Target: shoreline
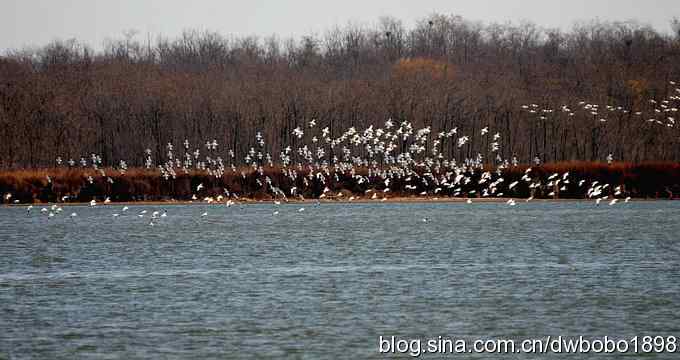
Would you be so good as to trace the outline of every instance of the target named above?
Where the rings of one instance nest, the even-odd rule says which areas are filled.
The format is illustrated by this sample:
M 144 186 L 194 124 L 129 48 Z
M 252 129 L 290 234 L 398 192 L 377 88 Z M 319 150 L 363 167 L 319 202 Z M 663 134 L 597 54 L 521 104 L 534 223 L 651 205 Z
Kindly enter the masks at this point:
M 455 198 L 443 197 L 437 198 L 415 197 L 392 197 L 385 200 L 379 199 L 366 199 L 366 198 L 350 200 L 346 199 L 307 199 L 281 200 L 279 205 L 292 204 L 315 204 L 318 202 L 321 204 L 344 204 L 357 203 L 361 204 L 376 203 L 390 203 L 395 204 L 418 203 L 462 203 L 466 204 L 468 199 L 472 199 L 472 204 L 479 203 L 505 203 L 512 199 L 518 202 L 526 202 L 527 199 L 518 197 L 514 198 L 509 197 L 505 198 Z M 181 200 L 169 200 L 165 201 L 136 201 L 114 202 L 106 203 L 100 202 L 95 206 L 118 206 L 141 205 L 167 205 L 171 206 L 182 205 L 198 205 L 225 206 L 226 202 L 216 202 Z M 34 203 L 1 204 L 2 207 L 52 206 L 50 205 L 69 206 L 90 206 L 89 202 L 38 202 Z M 566 198 L 562 199 L 532 199 L 528 202 L 554 203 L 569 202 L 593 202 L 597 199 L 591 199 Z M 232 206 L 237 205 L 274 204 L 276 200 L 257 200 L 248 198 L 235 201 Z M 628 202 L 645 202 L 668 201 L 680 200 L 680 199 L 658 198 L 631 198 Z M 624 199 L 619 199 L 622 203 Z
M 87 204 L 93 199 L 102 202 L 108 196 L 115 204 L 186 204 L 205 203 L 206 196 L 215 200 L 222 195 L 221 202 L 225 203 L 229 199 L 243 203 L 265 203 L 284 199 L 284 195 L 296 193 L 306 196 L 304 200 L 290 196 L 287 202 L 349 202 L 350 196 L 357 202 L 385 201 L 390 202 L 465 202 L 469 197 L 474 202 L 505 202 L 511 199 L 519 202 L 533 195 L 536 201 L 586 201 L 597 196 L 602 200 L 613 197 L 652 200 L 665 200 L 680 199 L 680 163 L 670 162 L 616 163 L 605 165 L 600 162 L 569 162 L 544 164 L 539 166 L 519 165 L 503 169 L 501 174 L 491 175 L 492 167 L 463 171 L 453 179 L 453 172 L 438 171 L 437 176 L 446 177 L 441 184 L 420 181 L 419 173 L 413 173 L 414 178 L 394 179 L 388 182 L 385 178 L 386 174 L 370 174 L 366 168 L 355 169 L 361 182 L 352 173 L 342 169 L 326 169 L 334 173 L 335 179 L 329 174 L 319 178 L 320 169 L 303 171 L 293 176 L 277 166 L 264 168 L 262 173 L 244 169 L 240 173 L 233 171 L 216 176 L 197 170 L 166 180 L 156 170 L 132 168 L 123 173 L 118 169 L 102 168 L 98 174 L 87 168 L 63 168 L 0 170 L 0 193 L 3 204 L 50 204 L 58 203 Z M 310 181 L 305 177 L 316 172 L 315 178 Z M 493 182 L 488 178 L 481 179 L 484 174 L 497 179 Z M 564 180 L 560 188 L 555 184 Z M 493 197 L 482 197 L 485 193 Z M 265 180 L 272 185 L 265 186 Z M 505 195 L 499 199 L 496 194 Z M 559 180 L 551 181 L 559 175 Z

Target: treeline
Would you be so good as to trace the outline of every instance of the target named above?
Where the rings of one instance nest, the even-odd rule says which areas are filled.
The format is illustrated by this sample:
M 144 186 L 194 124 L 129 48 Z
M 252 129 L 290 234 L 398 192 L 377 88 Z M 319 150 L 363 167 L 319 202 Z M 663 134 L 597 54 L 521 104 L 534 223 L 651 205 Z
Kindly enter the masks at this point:
M 261 130 L 268 151 L 275 157 L 284 147 L 297 145 L 292 130 L 315 118 L 319 129 L 328 126 L 331 138 L 351 126 L 361 129 L 373 124 L 380 127 L 388 119 L 411 122 L 415 127 L 432 126 L 433 133 L 458 127 L 458 133 L 470 136 L 470 142 L 460 149 L 451 144 L 448 156 L 473 157 L 479 152 L 486 153 L 488 145 L 478 135 L 483 126 L 503 135 L 498 154 L 506 159 L 515 156 L 527 163 L 536 157 L 545 162 L 576 160 L 599 161 L 611 154 L 618 161 L 680 160 L 680 133 L 667 118 L 673 119 L 674 96 L 680 96 L 670 81 L 680 78 L 680 22 L 672 21 L 670 34 L 631 22 L 595 22 L 576 25 L 569 31 L 541 28 L 534 24 L 483 24 L 455 16 L 431 15 L 408 30 L 398 19 L 382 18 L 376 25 L 335 27 L 322 34 L 290 39 L 225 36 L 210 32 L 186 31 L 179 39 L 141 39 L 130 32 L 121 40 L 110 41 L 98 52 L 75 40 L 56 41 L 38 49 L 7 51 L 0 59 L 0 168 L 53 167 L 57 156 L 76 159 L 95 153 L 102 157 L 103 166 L 114 166 L 123 158 L 130 167 L 143 166 L 147 148 L 157 160 L 163 157 L 168 143 L 180 144 L 186 139 L 196 148 L 208 139 L 216 139 L 221 153 L 233 150 L 239 162 L 256 143 L 255 134 Z M 547 114 L 538 118 L 521 107 L 534 103 Z M 600 105 L 597 116 L 582 104 Z

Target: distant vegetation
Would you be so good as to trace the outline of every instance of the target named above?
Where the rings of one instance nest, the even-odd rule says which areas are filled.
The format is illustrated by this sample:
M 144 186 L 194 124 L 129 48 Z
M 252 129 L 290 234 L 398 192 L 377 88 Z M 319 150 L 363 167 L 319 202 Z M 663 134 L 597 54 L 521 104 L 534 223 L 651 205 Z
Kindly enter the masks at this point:
M 0 168 L 38 168 L 55 166 L 55 157 L 79 159 L 98 153 L 102 166 L 117 166 L 122 159 L 131 167 L 143 166 L 149 149 L 156 160 L 165 155 L 167 143 L 180 144 L 186 139 L 193 144 L 210 139 L 218 140 L 222 158 L 231 149 L 238 167 L 256 142 L 255 134 L 261 131 L 268 150 L 276 158 L 281 148 L 298 145 L 293 130 L 315 119 L 319 128 L 328 127 L 332 138 L 351 126 L 361 129 L 391 118 L 397 123 L 408 121 L 416 128 L 430 126 L 433 134 L 453 128 L 470 137 L 463 148 L 447 143 L 441 151 L 460 161 L 488 153 L 489 141 L 481 137 L 479 128 L 504 134 L 496 153 L 505 160 L 515 156 L 524 164 L 537 157 L 544 163 L 574 160 L 603 161 L 610 153 L 617 162 L 680 161 L 680 132 L 675 124 L 673 79 L 680 79 L 680 23 L 672 22 L 670 34 L 631 22 L 577 24 L 569 32 L 541 28 L 533 24 L 482 24 L 454 16 L 432 15 L 407 30 L 398 19 L 383 18 L 374 26 L 333 27 L 323 34 L 291 39 L 222 36 L 216 33 L 187 31 L 178 39 L 144 39 L 129 32 L 124 39 L 109 42 L 99 53 L 74 40 L 58 41 L 33 50 L 7 51 L 0 59 Z M 521 105 L 537 104 L 534 114 Z
M 614 203 L 634 197 L 674 198 L 680 190 L 680 128 L 676 124 L 680 99 L 680 21 L 672 22 L 673 33 L 662 33 L 632 22 L 579 24 L 567 33 L 530 24 L 481 24 L 453 16 L 433 15 L 407 30 L 397 19 L 383 18 L 374 27 L 352 26 L 331 29 L 322 35 L 290 40 L 226 37 L 215 33 L 187 31 L 178 39 L 140 40 L 129 32 L 123 40 L 111 41 L 99 53 L 74 40 L 57 41 L 36 50 L 8 51 L 0 60 L 0 186 L 4 202 L 126 200 L 208 200 L 313 198 L 382 200 L 391 197 L 468 197 L 585 198 Z
M 408 176 L 392 177 L 386 183 L 383 175 L 362 169 L 330 176 L 324 182 L 314 176 L 290 177 L 278 167 L 266 168 L 261 175 L 249 169 L 212 176 L 202 171 L 190 171 L 165 180 L 156 171 L 136 169 L 122 173 L 113 169 L 58 168 L 37 170 L 17 170 L 0 172 L 0 194 L 5 194 L 0 203 L 67 202 L 88 202 L 92 199 L 118 201 L 159 201 L 178 200 L 219 201 L 248 199 L 253 200 L 286 200 L 314 199 L 333 200 L 372 199 L 417 197 L 422 198 L 447 198 L 452 197 L 481 198 L 592 199 L 597 201 L 623 198 L 674 199 L 680 195 L 680 163 L 643 163 L 639 164 L 617 163 L 566 162 L 532 167 L 527 173 L 528 166 L 512 166 L 503 170 L 501 178 L 489 168 L 465 173 L 470 182 L 452 180 L 449 184 L 431 179 L 442 178 L 440 173 L 435 177 L 422 176 L 424 171 L 415 172 Z M 275 187 L 263 184 L 268 178 Z M 355 181 L 358 176 L 367 181 Z M 489 181 L 483 181 L 488 175 Z

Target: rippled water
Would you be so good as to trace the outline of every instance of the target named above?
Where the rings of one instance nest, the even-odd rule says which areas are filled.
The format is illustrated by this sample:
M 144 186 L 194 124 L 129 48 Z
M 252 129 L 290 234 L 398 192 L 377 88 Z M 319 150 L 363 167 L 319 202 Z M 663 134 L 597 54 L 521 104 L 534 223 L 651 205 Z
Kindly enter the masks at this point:
M 49 220 L 34 208 L 30 216 L 20 207 L 0 208 L 0 358 L 310 358 L 378 358 L 378 335 L 418 338 L 446 337 L 529 338 L 548 335 L 589 336 L 680 335 L 680 202 L 640 202 L 596 207 L 592 202 L 520 203 L 515 208 L 502 204 L 412 203 L 253 205 L 231 207 L 195 205 L 165 207 L 169 215 L 149 227 L 149 214 L 162 206 L 133 206 L 119 218 L 112 217 L 122 206 L 67 207 L 64 213 L 78 212 L 76 219 L 61 215 Z M 143 208 L 149 211 L 143 218 L 136 216 Z

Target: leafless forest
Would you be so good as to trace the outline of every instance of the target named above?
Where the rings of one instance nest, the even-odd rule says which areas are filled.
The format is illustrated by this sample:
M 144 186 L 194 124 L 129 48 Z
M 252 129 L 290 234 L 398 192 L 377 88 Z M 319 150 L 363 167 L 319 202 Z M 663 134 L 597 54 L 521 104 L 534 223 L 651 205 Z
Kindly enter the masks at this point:
M 542 28 L 534 24 L 481 24 L 454 16 L 432 15 L 408 29 L 398 19 L 382 18 L 373 26 L 348 25 L 332 28 L 321 34 L 294 39 L 235 37 L 208 32 L 187 31 L 177 39 L 151 39 L 131 32 L 95 51 L 76 40 L 56 41 L 37 49 L 6 51 L 0 61 L 0 168 L 37 168 L 54 166 L 56 156 L 77 159 L 99 153 L 102 166 L 114 166 L 124 158 L 130 167 L 143 166 L 147 148 L 160 160 L 168 143 L 199 142 L 216 138 L 223 153 L 233 149 L 235 159 L 244 159 L 260 131 L 272 153 L 298 141 L 292 131 L 315 118 L 319 128 L 328 127 L 332 138 L 352 125 L 360 129 L 389 119 L 411 122 L 415 128 L 430 126 L 433 133 L 453 128 L 471 136 L 466 147 L 442 144 L 447 156 L 464 158 L 487 152 L 489 144 L 478 135 L 482 127 L 504 134 L 497 153 L 506 160 L 516 155 L 524 164 L 537 157 L 544 163 L 573 160 L 602 161 L 611 153 L 616 161 L 680 161 L 680 136 L 670 100 L 675 98 L 673 79 L 680 79 L 680 23 L 674 20 L 664 32 L 631 22 L 576 24 L 569 32 Z M 534 103 L 536 112 L 522 108 Z M 594 112 L 583 104 L 600 106 Z

